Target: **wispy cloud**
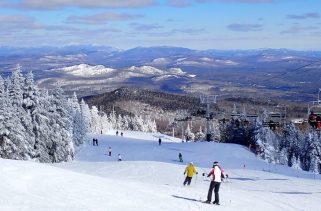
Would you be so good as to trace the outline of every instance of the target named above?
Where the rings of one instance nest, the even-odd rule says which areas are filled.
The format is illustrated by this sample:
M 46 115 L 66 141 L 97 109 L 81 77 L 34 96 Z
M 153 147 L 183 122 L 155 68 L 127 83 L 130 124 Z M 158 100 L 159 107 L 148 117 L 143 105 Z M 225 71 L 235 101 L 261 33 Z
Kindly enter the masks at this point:
M 311 13 L 307 13 L 299 15 L 293 15 L 293 14 L 285 16 L 289 19 L 315 19 L 320 18 L 320 17 L 319 13 L 315 12 Z
M 104 24 L 111 21 L 127 21 L 142 17 L 142 15 L 123 14 L 113 13 L 98 13 L 98 14 L 86 16 L 72 16 L 68 17 L 66 21 L 67 23 L 86 24 Z
M 38 23 L 36 23 L 35 19 L 26 16 L 16 15 L 0 15 L 0 29 L 8 31 L 14 30 L 31 29 L 37 29 L 42 28 L 42 25 Z
M 263 26 L 264 25 L 258 24 L 243 24 L 233 23 L 235 24 L 231 24 L 227 26 L 228 29 L 234 31 L 244 32 L 257 31 L 261 31 Z
M 20 0 L 16 2 L 12 2 L 11 0 L 2 0 L 0 3 L 0 7 L 5 7 L 22 9 L 45 10 L 52 10 L 61 9 L 67 7 L 92 8 L 133 8 L 144 7 L 153 5 L 157 4 L 156 0 Z
M 312 31 L 320 29 L 318 28 L 320 27 L 311 26 L 307 26 L 295 25 L 291 27 L 282 31 L 281 30 L 281 34 L 294 34 L 303 33 L 309 31 L 309 32 Z
M 129 25 L 133 26 L 136 31 L 149 31 L 157 29 L 163 28 L 163 26 L 156 24 L 144 24 L 136 23 L 132 23 Z
M 191 28 L 184 28 L 180 29 L 174 29 L 170 32 L 175 33 L 181 33 L 191 35 L 197 35 L 202 33 L 206 31 L 206 29 L 204 28 L 197 28 L 199 29 Z

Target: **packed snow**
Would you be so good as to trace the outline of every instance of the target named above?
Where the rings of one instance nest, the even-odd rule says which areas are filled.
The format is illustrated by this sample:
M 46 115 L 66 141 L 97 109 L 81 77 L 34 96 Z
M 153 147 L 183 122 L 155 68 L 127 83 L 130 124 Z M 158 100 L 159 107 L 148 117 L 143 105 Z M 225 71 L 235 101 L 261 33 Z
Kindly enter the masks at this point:
M 244 147 L 239 145 L 208 142 L 181 142 L 181 140 L 157 133 L 146 133 L 129 131 L 119 131 L 119 135 L 115 136 L 115 131 L 111 130 L 106 134 L 90 134 L 88 141 L 78 148 L 74 161 L 55 164 L 42 164 L 29 161 L 19 161 L 0 159 L 0 176 L 1 180 L 0 189 L 0 210 L 101 210 L 111 210 L 115 211 L 124 210 L 136 211 L 149 210 L 222 210 L 318 210 L 321 193 L 321 176 L 293 169 L 285 166 L 270 164 L 257 158 Z M 210 179 L 201 175 L 209 171 L 213 161 L 219 161 L 221 166 L 230 177 L 221 184 L 220 195 L 220 206 L 199 202 L 206 199 Z M 199 174 L 194 176 L 190 186 L 182 186 L 185 166 L 192 160 Z M 92 138 L 97 138 L 99 146 L 92 146 Z M 183 163 L 178 162 L 178 152 L 183 154 Z M 112 156 L 107 155 L 109 146 L 112 147 Z M 123 161 L 116 161 L 119 153 L 122 157 Z M 158 138 L 162 138 L 162 145 L 158 144 Z M 120 132 L 125 134 L 120 137 Z

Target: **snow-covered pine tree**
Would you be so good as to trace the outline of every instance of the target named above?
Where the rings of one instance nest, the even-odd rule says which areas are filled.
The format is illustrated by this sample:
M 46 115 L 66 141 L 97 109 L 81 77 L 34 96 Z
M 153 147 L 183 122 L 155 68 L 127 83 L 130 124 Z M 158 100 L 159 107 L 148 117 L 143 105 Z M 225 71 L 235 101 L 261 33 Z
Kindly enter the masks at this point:
M 73 141 L 76 146 L 78 146 L 85 142 L 86 136 L 86 127 L 85 122 L 81 113 L 81 110 L 76 93 L 74 93 L 72 98 L 70 99 L 69 100 L 69 104 L 71 108 L 70 110 L 72 119 L 73 133 L 72 131 L 73 137 Z
M 14 159 L 29 159 L 34 157 L 34 151 L 33 146 L 35 140 L 32 131 L 32 126 L 30 117 L 27 112 L 23 109 L 22 105 L 23 99 L 23 93 L 22 88 L 24 79 L 21 74 L 20 66 L 18 66 L 13 72 L 5 90 L 3 90 L 3 85 L 1 85 L 3 102 L 5 108 L 0 111 L 5 112 L 0 116 L 2 116 L 1 140 L 1 144 L 0 151 L 1 157 L 5 158 Z
M 278 158 L 279 140 L 278 136 L 272 131 L 268 128 L 267 127 L 263 127 L 261 123 L 257 121 L 255 125 L 254 136 L 256 146 L 260 148 L 258 152 L 259 156 L 263 159 L 273 162 L 276 162 Z
M 303 164 L 303 169 L 309 171 L 317 173 L 320 173 L 321 161 L 321 139 L 315 131 L 310 131 L 310 132 L 306 138 L 304 149 L 302 154 L 301 157 L 303 161 L 302 166 Z
M 110 124 L 109 119 L 107 115 L 103 112 L 102 111 L 102 116 L 100 117 L 101 123 L 101 125 L 102 131 L 101 131 L 103 134 L 112 129 L 111 122 Z
M 82 99 L 80 103 L 81 112 L 82 118 L 84 121 L 87 133 L 88 132 L 92 132 L 91 129 L 92 125 L 91 127 L 91 112 L 89 107 L 87 103 Z
M 184 134 L 185 135 L 186 141 L 194 141 L 195 137 L 194 133 L 191 131 L 189 124 L 187 124 L 187 127 Z
M 200 126 L 199 130 L 195 135 L 195 140 L 198 141 L 203 141 L 205 139 L 205 135 L 202 130 L 202 127 Z
M 157 132 L 157 126 L 156 121 L 154 118 L 151 123 L 151 128 L 150 126 L 151 130 L 150 132 Z
M 117 118 L 116 124 L 116 128 L 115 129 L 119 130 L 123 130 L 123 126 L 122 122 L 123 124 L 123 119 L 121 115 L 119 114 Z
M 213 135 L 211 135 L 214 140 L 216 141 L 220 141 L 221 139 L 221 135 L 220 126 L 218 120 L 219 119 L 213 119 L 212 122 L 212 127 L 211 134 Z
M 128 118 L 125 114 L 122 119 L 121 126 L 123 130 L 130 130 L 129 125 Z
M 294 162 L 298 163 L 297 162 L 298 157 L 299 158 L 303 148 L 303 144 L 304 138 L 303 134 L 298 131 L 295 127 L 293 123 L 290 123 L 286 125 L 286 126 L 283 130 L 283 135 L 280 142 L 280 155 L 285 159 L 282 161 L 287 161 L 286 165 L 291 166 L 292 166 Z
M 68 111 L 68 105 L 67 100 L 63 93 L 63 91 L 60 85 L 61 84 L 57 84 L 54 91 L 53 95 L 49 97 L 52 112 L 51 119 L 51 123 L 50 127 L 52 128 L 55 133 L 51 134 L 52 145 L 49 148 L 49 155 L 51 156 L 52 162 L 66 161 L 72 159 L 74 155 L 74 147 L 72 139 L 72 119 Z
M 114 109 L 113 107 L 113 109 L 109 116 L 109 119 L 112 126 L 112 128 L 116 129 L 117 127 L 117 118 L 116 113 Z
M 100 131 L 100 118 L 99 114 L 98 109 L 96 106 L 92 106 L 91 111 L 91 132 L 94 133 L 100 133 L 101 129 Z
M 136 131 L 144 131 L 144 122 L 141 116 L 140 115 L 138 116 L 139 115 L 135 115 L 131 118 L 132 122 L 133 130 Z

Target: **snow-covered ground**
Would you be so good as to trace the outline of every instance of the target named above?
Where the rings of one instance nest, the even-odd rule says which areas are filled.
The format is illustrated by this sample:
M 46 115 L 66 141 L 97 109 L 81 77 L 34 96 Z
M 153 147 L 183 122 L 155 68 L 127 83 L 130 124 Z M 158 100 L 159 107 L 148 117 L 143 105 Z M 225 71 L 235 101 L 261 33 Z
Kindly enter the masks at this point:
M 238 145 L 213 143 L 183 143 L 179 140 L 160 134 L 150 134 L 125 131 L 123 137 L 114 135 L 116 131 L 112 131 L 107 135 L 90 135 L 99 139 L 99 146 L 92 146 L 90 141 L 79 148 L 74 162 L 47 165 L 26 161 L 17 161 L 0 159 L 0 210 L 109 210 L 113 211 L 126 210 L 130 211 L 171 210 L 175 211 L 196 210 L 280 210 L 320 210 L 318 201 L 321 196 L 321 176 L 299 171 L 286 167 L 267 163 L 258 159 L 244 147 Z M 229 175 L 229 179 L 221 184 L 220 197 L 221 206 L 211 205 L 198 202 L 206 199 L 210 179 L 202 176 L 202 172 L 208 172 L 213 162 L 218 160 L 225 171 Z M 187 187 L 183 186 L 185 164 L 193 160 L 199 174 L 193 178 L 191 186 Z M 178 152 L 183 154 L 184 163 L 178 163 Z M 112 157 L 107 156 L 108 146 L 112 146 Z M 123 161 L 117 161 L 118 152 L 122 155 Z M 158 145 L 158 137 L 162 137 L 162 146 Z

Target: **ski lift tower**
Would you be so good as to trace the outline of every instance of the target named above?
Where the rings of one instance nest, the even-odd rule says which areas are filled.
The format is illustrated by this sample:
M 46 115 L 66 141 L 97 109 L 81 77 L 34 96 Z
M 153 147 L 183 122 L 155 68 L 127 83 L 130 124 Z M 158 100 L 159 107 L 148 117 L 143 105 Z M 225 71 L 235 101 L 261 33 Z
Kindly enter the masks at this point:
M 216 104 L 216 101 L 217 95 L 202 95 L 204 96 L 200 96 L 200 100 L 202 104 L 206 104 L 206 141 L 210 141 L 211 139 L 211 131 L 210 122 L 211 118 L 210 111 L 210 105 L 212 104 Z

